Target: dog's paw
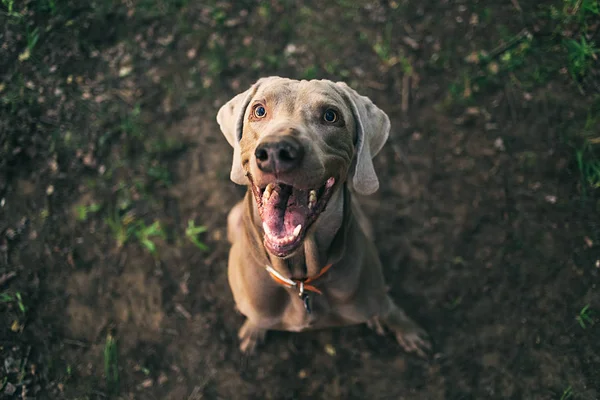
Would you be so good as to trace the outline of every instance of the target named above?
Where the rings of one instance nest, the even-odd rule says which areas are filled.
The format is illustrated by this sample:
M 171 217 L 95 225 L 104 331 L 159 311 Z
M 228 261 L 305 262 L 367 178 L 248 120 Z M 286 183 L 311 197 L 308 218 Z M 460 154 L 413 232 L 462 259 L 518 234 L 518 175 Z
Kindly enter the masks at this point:
M 421 328 L 415 324 L 414 326 L 406 327 L 402 329 L 396 329 L 394 332 L 396 338 L 398 342 L 406 352 L 413 353 L 422 358 L 427 358 L 431 351 L 432 347 L 431 342 L 426 332 Z
M 263 342 L 266 334 L 267 330 L 262 328 L 257 327 L 248 320 L 246 320 L 238 332 L 238 336 L 240 340 L 240 350 L 244 353 L 250 353 L 254 352 L 258 344 Z

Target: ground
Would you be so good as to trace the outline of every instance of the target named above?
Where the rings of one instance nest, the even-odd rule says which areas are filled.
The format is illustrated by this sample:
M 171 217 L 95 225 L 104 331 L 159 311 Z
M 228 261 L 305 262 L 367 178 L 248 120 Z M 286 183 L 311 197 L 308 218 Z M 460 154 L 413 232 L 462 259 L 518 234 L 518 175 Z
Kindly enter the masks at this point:
M 292 1 L 190 2 L 183 0 L 96 1 L 87 6 L 73 0 L 1 1 L 0 11 L 0 337 L 0 397 L 10 399 L 275 399 L 312 398 L 433 399 L 596 399 L 600 397 L 600 223 L 600 159 L 598 155 L 600 124 L 600 8 L 595 0 L 535 1 L 404 1 L 332 2 Z M 376 241 L 392 296 L 429 331 L 435 345 L 431 358 L 425 361 L 403 353 L 391 336 L 380 337 L 363 325 L 303 334 L 273 332 L 254 356 L 240 354 L 236 333 L 244 318 L 236 313 L 227 282 L 226 215 L 245 191 L 228 180 L 232 153 L 214 120 L 219 106 L 260 77 L 267 75 L 344 80 L 387 112 L 393 125 L 389 141 L 375 161 L 382 188 L 374 195 L 361 200 L 374 225 Z

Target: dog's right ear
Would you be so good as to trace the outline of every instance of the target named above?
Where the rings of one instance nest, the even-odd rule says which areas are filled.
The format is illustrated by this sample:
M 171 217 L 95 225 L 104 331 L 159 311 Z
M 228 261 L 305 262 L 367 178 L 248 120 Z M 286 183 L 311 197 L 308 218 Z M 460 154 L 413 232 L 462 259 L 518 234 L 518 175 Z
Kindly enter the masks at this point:
M 244 118 L 246 109 L 252 98 L 256 90 L 258 82 L 246 91 L 237 95 L 221 107 L 216 118 L 222 132 L 233 149 L 233 160 L 230 178 L 233 182 L 240 185 L 244 185 L 248 183 L 241 165 L 241 155 L 240 142 L 242 134 Z
M 234 150 L 232 166 L 230 178 L 234 183 L 241 185 L 247 185 L 248 181 L 242 168 L 241 161 L 241 152 L 240 143 L 242 136 L 245 113 L 248 106 L 251 100 L 260 86 L 269 81 L 283 78 L 275 76 L 260 79 L 244 92 L 237 95 L 221 107 L 216 118 L 222 132 Z

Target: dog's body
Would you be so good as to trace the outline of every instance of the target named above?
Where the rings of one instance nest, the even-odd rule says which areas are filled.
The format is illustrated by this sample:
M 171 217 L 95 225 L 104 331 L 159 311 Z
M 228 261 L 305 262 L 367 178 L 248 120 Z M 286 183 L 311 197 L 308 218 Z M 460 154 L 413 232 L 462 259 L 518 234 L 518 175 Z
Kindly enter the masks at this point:
M 220 109 L 217 119 L 223 132 L 235 150 L 231 178 L 236 183 L 250 185 L 245 198 L 232 209 L 228 218 L 228 237 L 232 245 L 229 258 L 228 277 L 237 307 L 247 319 L 239 333 L 242 351 L 252 350 L 268 330 L 299 331 L 368 322 L 382 334 L 382 324 L 391 329 L 402 346 L 421 355 L 429 347 L 424 331 L 398 308 L 387 294 L 380 261 L 370 233 L 370 226 L 353 197 L 352 192 L 368 194 L 378 189 L 378 183 L 371 160 L 387 140 L 389 121 L 385 113 L 344 84 L 327 81 L 296 81 L 275 77 L 259 80 L 251 89 L 237 96 Z

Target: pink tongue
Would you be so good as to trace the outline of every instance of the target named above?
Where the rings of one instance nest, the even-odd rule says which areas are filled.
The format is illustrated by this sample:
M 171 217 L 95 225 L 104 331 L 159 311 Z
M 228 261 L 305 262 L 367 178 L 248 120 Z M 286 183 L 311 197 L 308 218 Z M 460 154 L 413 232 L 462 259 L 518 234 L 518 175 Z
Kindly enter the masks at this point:
M 263 203 L 263 208 L 262 219 L 269 229 L 271 235 L 282 238 L 292 235 L 294 230 L 297 225 L 305 226 L 308 212 L 307 204 L 307 192 L 296 189 L 290 190 L 290 187 L 286 187 L 276 186 L 273 190 L 269 199 Z

